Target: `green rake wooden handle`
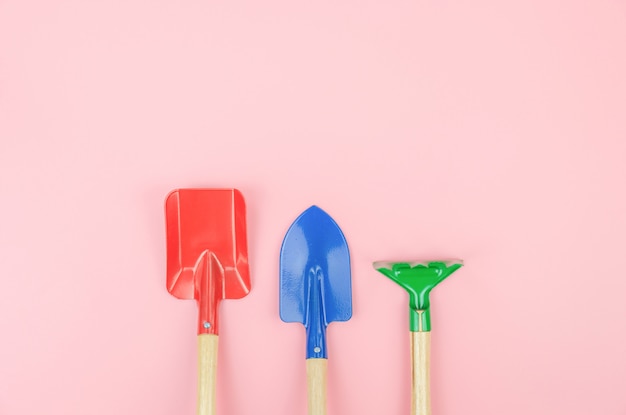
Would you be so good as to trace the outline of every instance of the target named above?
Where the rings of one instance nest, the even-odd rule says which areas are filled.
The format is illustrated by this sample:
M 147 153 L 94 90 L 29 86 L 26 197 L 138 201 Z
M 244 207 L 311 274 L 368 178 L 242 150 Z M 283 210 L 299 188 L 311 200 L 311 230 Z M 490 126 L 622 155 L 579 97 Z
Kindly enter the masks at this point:
M 412 379 L 411 402 L 411 415 L 431 415 L 430 390 L 430 332 L 411 332 L 411 353 L 412 369 L 411 373 Z

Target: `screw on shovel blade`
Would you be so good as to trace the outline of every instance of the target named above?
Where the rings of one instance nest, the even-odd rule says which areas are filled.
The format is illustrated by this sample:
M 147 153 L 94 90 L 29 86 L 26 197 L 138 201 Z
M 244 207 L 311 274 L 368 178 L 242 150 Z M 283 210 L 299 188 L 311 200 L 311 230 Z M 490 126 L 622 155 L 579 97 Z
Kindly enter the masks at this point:
M 374 268 L 395 282 L 406 290 L 409 294 L 410 318 L 410 330 L 413 332 L 427 332 L 431 330 L 430 307 L 429 294 L 434 287 L 462 266 L 462 261 L 458 260 L 451 260 L 447 261 L 413 262 L 394 262 L 378 261 L 373 264 Z

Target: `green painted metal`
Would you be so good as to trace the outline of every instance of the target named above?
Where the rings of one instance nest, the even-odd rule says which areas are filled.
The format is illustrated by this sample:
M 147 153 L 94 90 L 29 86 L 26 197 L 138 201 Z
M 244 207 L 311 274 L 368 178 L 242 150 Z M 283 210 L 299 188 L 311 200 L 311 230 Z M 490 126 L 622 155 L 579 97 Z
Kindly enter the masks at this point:
M 410 331 L 417 332 L 426 332 L 431 330 L 430 306 L 429 295 L 433 288 L 451 274 L 462 266 L 462 261 L 458 260 L 452 260 L 450 261 L 410 262 L 374 262 L 374 268 L 395 282 L 406 290 L 409 294 L 410 320 Z

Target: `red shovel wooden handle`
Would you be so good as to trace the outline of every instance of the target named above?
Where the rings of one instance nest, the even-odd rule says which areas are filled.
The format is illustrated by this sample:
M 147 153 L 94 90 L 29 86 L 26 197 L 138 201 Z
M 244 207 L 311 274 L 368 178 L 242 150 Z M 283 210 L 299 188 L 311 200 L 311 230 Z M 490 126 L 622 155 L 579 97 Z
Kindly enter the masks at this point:
M 200 334 L 198 337 L 198 394 L 197 415 L 216 415 L 216 388 L 217 368 L 218 346 L 218 335 L 212 334 Z

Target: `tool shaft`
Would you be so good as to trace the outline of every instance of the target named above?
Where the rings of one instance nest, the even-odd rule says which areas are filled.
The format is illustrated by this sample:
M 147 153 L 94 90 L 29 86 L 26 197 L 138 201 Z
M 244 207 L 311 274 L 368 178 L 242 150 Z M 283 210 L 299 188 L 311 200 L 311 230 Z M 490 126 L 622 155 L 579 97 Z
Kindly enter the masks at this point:
M 217 368 L 218 346 L 218 336 L 214 334 L 202 334 L 198 336 L 198 396 L 197 415 L 216 415 L 216 388 Z
M 327 371 L 327 359 L 323 358 L 311 358 L 306 360 L 307 383 L 308 391 L 308 415 L 326 415 L 326 409 Z
M 411 415 L 431 415 L 430 390 L 430 332 L 411 332 L 411 347 L 412 375 L 412 392 Z

